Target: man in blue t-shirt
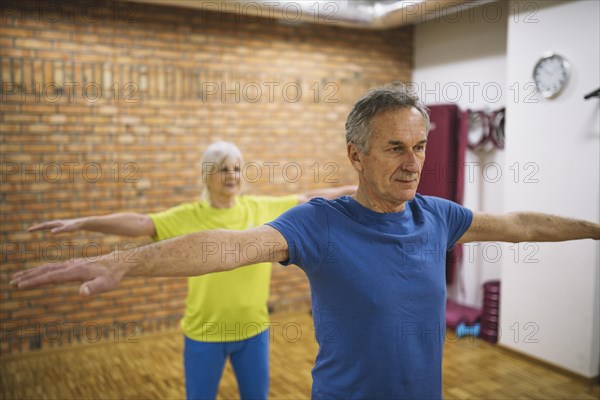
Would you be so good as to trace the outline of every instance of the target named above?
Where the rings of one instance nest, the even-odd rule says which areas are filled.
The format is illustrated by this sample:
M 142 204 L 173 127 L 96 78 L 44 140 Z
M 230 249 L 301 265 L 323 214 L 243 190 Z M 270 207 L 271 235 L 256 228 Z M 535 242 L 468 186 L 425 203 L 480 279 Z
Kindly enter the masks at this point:
M 417 195 L 402 210 L 390 213 L 381 213 L 368 208 L 352 197 L 343 197 L 333 201 L 315 199 L 305 206 L 293 208 L 269 224 L 284 236 L 289 248 L 289 257 L 285 264 L 294 263 L 305 271 L 310 281 L 315 332 L 320 348 L 313 373 L 313 398 L 440 398 L 446 296 L 445 275 L 446 253 L 471 225 L 472 212 L 447 200 Z
M 424 161 L 429 123 L 426 107 L 402 85 L 389 85 L 370 91 L 354 105 L 346 124 L 348 156 L 359 177 L 359 185 L 355 195 L 330 201 L 318 199 L 292 209 L 268 224 L 244 231 L 202 231 L 140 248 L 133 263 L 108 254 L 98 260 L 75 260 L 36 268 L 15 274 L 11 283 L 20 289 L 70 281 L 82 281 L 80 293 L 87 296 L 115 289 L 123 276 L 192 276 L 233 269 L 245 265 L 265 261 L 298 264 L 310 280 L 314 322 L 320 347 L 313 373 L 313 398 L 405 398 L 428 399 L 442 398 L 441 369 L 444 332 L 445 282 L 445 252 L 458 242 L 489 241 L 522 242 L 600 239 L 600 226 L 594 223 L 538 213 L 521 212 L 498 215 L 476 213 L 443 199 L 418 195 L 416 191 Z M 211 243 L 210 253 L 204 251 L 206 243 Z

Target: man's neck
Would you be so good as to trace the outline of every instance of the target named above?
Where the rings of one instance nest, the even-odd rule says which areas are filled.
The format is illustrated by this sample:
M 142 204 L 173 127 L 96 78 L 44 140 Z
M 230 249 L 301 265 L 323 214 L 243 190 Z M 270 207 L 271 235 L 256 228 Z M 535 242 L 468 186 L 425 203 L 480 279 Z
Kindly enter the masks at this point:
M 390 213 L 403 211 L 405 207 L 405 202 L 401 202 L 399 205 L 397 202 L 389 202 L 378 198 L 367 191 L 363 189 L 359 186 L 356 193 L 352 197 L 360 204 L 366 208 L 376 212 L 383 213 Z

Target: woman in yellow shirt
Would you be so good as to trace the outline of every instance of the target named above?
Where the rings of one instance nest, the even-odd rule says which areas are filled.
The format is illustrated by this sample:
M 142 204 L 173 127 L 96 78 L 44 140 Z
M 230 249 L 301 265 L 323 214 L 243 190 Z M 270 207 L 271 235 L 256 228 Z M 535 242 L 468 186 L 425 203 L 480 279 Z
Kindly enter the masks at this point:
M 184 363 L 187 399 L 216 399 L 219 383 L 225 362 L 229 357 L 237 379 L 241 399 L 267 399 L 269 387 L 269 320 L 267 306 L 271 273 L 271 263 L 262 263 L 230 271 L 189 278 L 185 312 L 181 324 L 184 335 Z M 203 230 L 219 229 L 244 230 L 272 221 L 285 211 L 314 197 L 333 198 L 354 192 L 356 187 L 350 186 L 318 190 L 302 194 L 276 197 L 266 196 L 241 195 L 242 185 L 240 169 L 244 162 L 241 152 L 232 142 L 215 142 L 207 148 L 202 159 L 202 176 L 205 187 L 200 201 L 185 203 L 161 212 L 148 214 L 120 213 L 46 222 L 30 227 L 30 231 L 50 229 L 52 233 L 58 233 L 85 230 L 128 236 L 149 236 L 156 240 L 162 240 Z M 230 244 L 220 243 L 205 243 L 205 252 L 217 251 Z

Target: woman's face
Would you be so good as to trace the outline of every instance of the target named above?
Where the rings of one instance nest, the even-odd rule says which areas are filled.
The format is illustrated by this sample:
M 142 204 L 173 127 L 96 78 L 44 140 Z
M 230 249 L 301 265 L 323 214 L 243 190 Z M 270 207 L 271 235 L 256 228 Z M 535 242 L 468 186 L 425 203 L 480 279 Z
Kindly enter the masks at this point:
M 209 171 L 206 175 L 206 187 L 211 197 L 217 197 L 221 198 L 226 197 L 232 197 L 238 195 L 241 190 L 241 175 L 240 171 L 241 167 L 241 161 L 238 159 L 230 156 L 221 163 L 211 166 Z

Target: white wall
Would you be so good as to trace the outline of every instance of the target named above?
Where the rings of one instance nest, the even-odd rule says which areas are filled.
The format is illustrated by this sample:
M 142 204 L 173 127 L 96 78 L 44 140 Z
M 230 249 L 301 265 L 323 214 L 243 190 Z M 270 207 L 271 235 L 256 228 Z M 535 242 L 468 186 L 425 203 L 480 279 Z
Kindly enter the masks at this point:
M 527 100 L 524 92 L 517 98 L 507 99 L 507 131 L 506 165 L 534 163 L 536 183 L 526 183 L 523 176 L 516 182 L 509 180 L 505 186 L 504 206 L 507 211 L 529 209 L 596 221 L 600 221 L 600 112 L 598 99 L 583 101 L 583 95 L 600 86 L 600 1 L 581 1 L 539 2 L 537 12 L 523 9 L 526 2 L 512 2 L 509 8 L 514 12 L 509 18 L 507 54 L 508 64 L 507 74 L 508 84 L 522 86 L 531 80 L 531 71 L 538 57 L 546 51 L 556 51 L 572 63 L 572 78 L 564 93 L 554 100 L 546 100 L 536 95 Z M 526 263 L 524 251 L 515 263 L 510 256 L 504 259 L 502 272 L 501 323 L 503 331 L 500 344 L 526 353 L 589 377 L 597 375 L 600 357 L 598 303 L 599 281 L 599 247 L 597 242 L 587 240 L 557 244 L 543 244 L 529 250 L 533 263 Z M 530 16 L 527 24 L 524 16 Z
M 494 110 L 505 106 L 507 97 L 506 70 L 506 52 L 508 9 L 507 3 L 503 1 L 484 5 L 459 14 L 449 15 L 417 25 L 415 33 L 415 62 L 413 74 L 413 81 L 418 89 L 422 100 L 429 104 L 456 103 L 464 110 Z M 473 210 L 500 213 L 503 209 L 503 181 L 506 177 L 506 172 L 497 168 L 504 166 L 504 155 L 502 151 L 493 151 L 489 153 L 476 153 L 467 150 L 466 160 L 464 205 Z M 464 304 L 482 307 L 482 283 L 500 278 L 500 265 L 502 260 L 495 253 L 496 248 L 477 244 L 468 244 L 464 249 L 461 275 L 448 291 L 450 297 Z M 498 171 L 502 171 L 502 178 L 495 177 Z
M 507 106 L 506 151 L 483 155 L 467 154 L 467 162 L 478 162 L 481 167 L 478 171 L 491 173 L 466 184 L 465 205 L 471 209 L 492 212 L 535 210 L 600 222 L 600 111 L 598 99 L 584 101 L 582 96 L 600 86 L 600 2 L 593 0 L 563 1 L 512 1 L 499 3 L 503 12 L 500 20 L 495 17 L 493 5 L 483 5 L 459 18 L 449 16 L 417 25 L 415 35 L 415 61 L 413 79 L 421 88 L 420 95 L 428 103 L 457 103 L 462 109 Z M 587 240 L 565 243 L 529 245 L 503 245 L 498 256 L 494 247 L 487 247 L 486 261 L 481 253 L 482 246 L 473 249 L 475 257 L 468 257 L 463 266 L 464 289 L 453 287 L 448 291 L 450 296 L 466 304 L 481 305 L 481 282 L 499 277 L 502 282 L 500 344 L 565 368 L 587 377 L 598 375 L 600 355 L 600 247 L 597 242 Z M 533 66 L 540 55 L 549 50 L 559 52 L 572 62 L 572 78 L 565 92 L 553 101 L 537 97 L 530 85 Z M 496 166 L 501 166 L 502 178 L 495 184 L 492 174 Z M 503 88 L 497 101 L 491 91 L 495 82 Z M 452 91 L 457 85 L 463 89 L 458 97 Z M 490 93 L 482 90 L 487 83 Z

